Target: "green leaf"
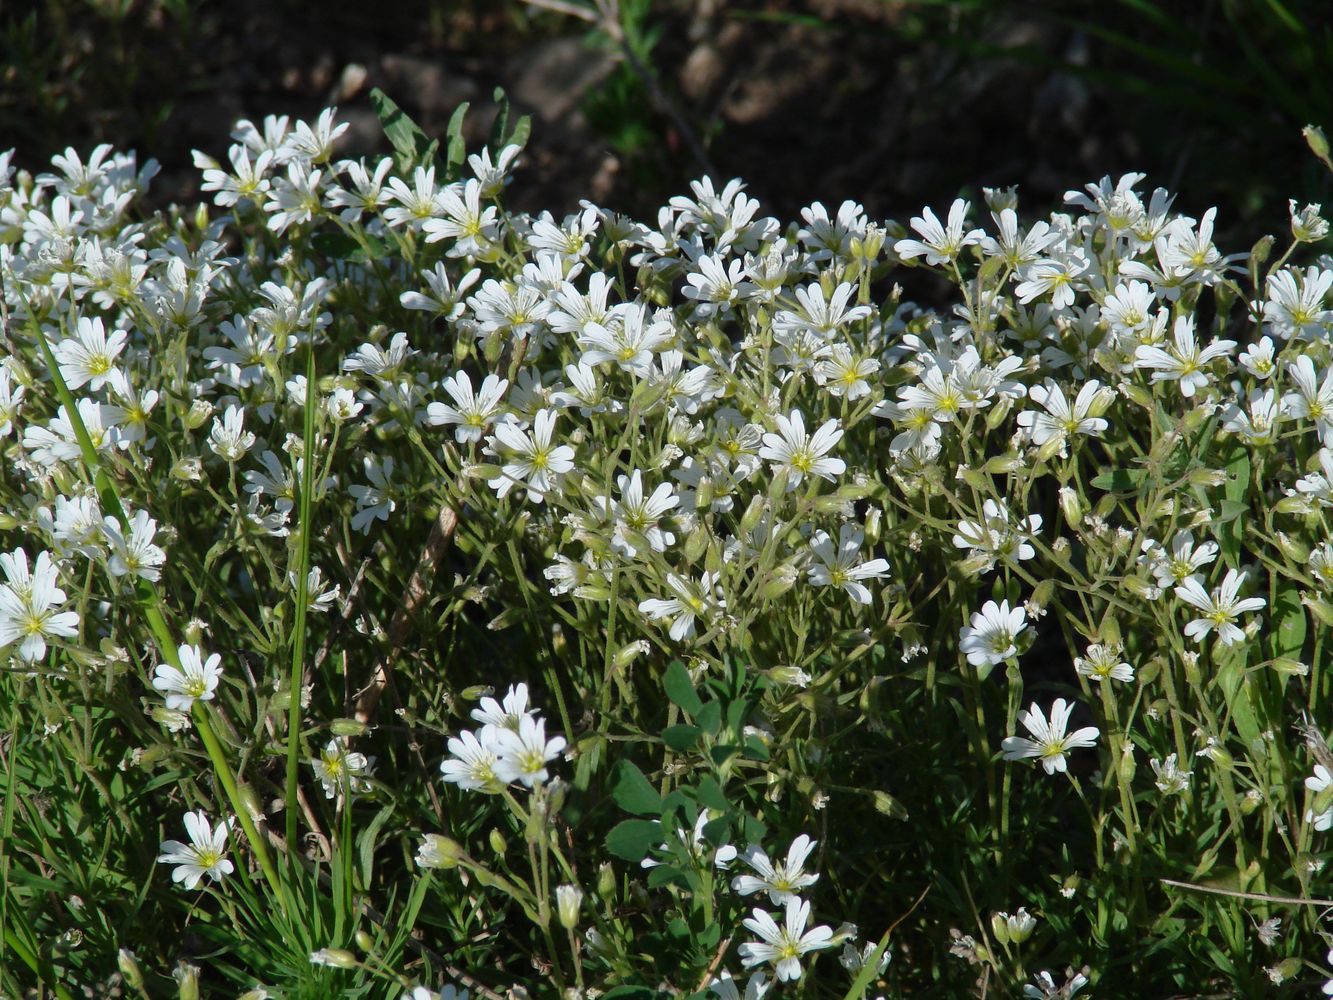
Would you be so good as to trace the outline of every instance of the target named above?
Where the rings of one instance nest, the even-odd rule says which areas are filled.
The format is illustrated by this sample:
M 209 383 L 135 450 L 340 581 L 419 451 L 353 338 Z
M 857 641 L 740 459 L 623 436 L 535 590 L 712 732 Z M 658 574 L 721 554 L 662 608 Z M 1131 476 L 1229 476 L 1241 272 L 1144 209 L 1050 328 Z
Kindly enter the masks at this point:
M 415 166 L 430 164 L 434 159 L 439 144 L 430 138 L 404 111 L 378 87 L 370 92 L 370 101 L 379 119 L 384 132 L 395 152 L 396 165 L 401 173 L 410 172 Z
M 687 752 L 695 746 L 702 735 L 702 731 L 698 726 L 687 724 L 678 724 L 666 728 L 662 734 L 663 742 L 670 748 L 679 752 Z
M 621 985 L 613 988 L 600 996 L 604 1000 L 653 1000 L 657 995 L 656 991 L 646 986 Z
M 680 660 L 673 660 L 667 667 L 664 677 L 664 688 L 669 699 L 692 717 L 697 717 L 702 709 L 703 705 L 686 668 Z
M 687 884 L 684 873 L 671 865 L 659 865 L 652 867 L 646 881 L 649 888 L 656 888 L 670 884 Z
M 743 756 L 748 759 L 758 761 L 766 761 L 770 760 L 770 754 L 768 749 L 760 738 L 754 735 L 746 736 Z
M 1278 593 L 1273 607 L 1273 618 L 1277 623 L 1277 628 L 1272 633 L 1272 653 L 1274 658 L 1285 658 L 1300 659 L 1307 633 L 1307 622 L 1306 611 L 1300 599 L 1299 591 L 1294 588 L 1288 588 Z
M 461 168 L 466 158 L 466 147 L 463 131 L 463 123 L 470 106 L 469 102 L 463 102 L 456 109 L 451 117 L 446 130 L 445 146 L 446 154 L 446 163 L 445 178 L 450 181 L 456 180 L 461 175 Z
M 698 799 L 703 805 L 715 810 L 724 812 L 729 809 L 730 805 L 723 790 L 716 780 L 710 776 L 706 776 L 698 783 Z
M 721 729 L 722 715 L 721 705 L 715 700 L 702 705 L 695 715 L 695 719 L 699 726 L 710 736 L 716 736 Z
M 625 759 L 616 764 L 614 784 L 612 794 L 615 801 L 626 811 L 636 815 L 660 816 L 662 806 L 662 800 L 660 795 L 643 774 L 634 764 Z
M 340 231 L 325 231 L 313 235 L 310 240 L 312 247 L 318 252 L 331 259 L 363 262 L 373 259 L 381 259 L 389 254 L 384 244 L 367 234 L 365 246 L 349 235 Z
M 653 847 L 662 842 L 661 822 L 638 819 L 624 820 L 615 826 L 607 836 L 606 843 L 608 850 L 614 855 L 627 861 L 634 862 L 641 861 Z
M 1248 510 L 1248 496 L 1251 466 L 1247 449 L 1242 444 L 1236 444 L 1226 464 L 1228 479 L 1224 489 L 1223 514 L 1239 505 L 1245 509 L 1228 520 L 1217 522 L 1215 532 L 1223 558 L 1230 568 L 1239 568 L 1244 527 L 1243 513 Z
M 488 146 L 493 150 L 498 152 L 505 143 L 506 134 L 510 110 L 510 103 L 506 93 L 502 87 L 497 86 L 493 93 L 493 98 L 497 106 L 497 112 L 491 128 Z

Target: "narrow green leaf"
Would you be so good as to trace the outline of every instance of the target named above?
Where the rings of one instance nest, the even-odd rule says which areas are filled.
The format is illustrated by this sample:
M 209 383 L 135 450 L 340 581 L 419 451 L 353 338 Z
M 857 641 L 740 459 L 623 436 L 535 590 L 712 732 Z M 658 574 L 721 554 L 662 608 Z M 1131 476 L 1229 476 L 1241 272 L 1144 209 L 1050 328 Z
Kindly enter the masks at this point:
M 399 172 L 409 173 L 416 165 L 429 163 L 434 157 L 434 149 L 438 146 L 402 109 L 378 87 L 370 92 L 370 102 L 378 117 L 384 132 L 395 152 L 395 162 Z

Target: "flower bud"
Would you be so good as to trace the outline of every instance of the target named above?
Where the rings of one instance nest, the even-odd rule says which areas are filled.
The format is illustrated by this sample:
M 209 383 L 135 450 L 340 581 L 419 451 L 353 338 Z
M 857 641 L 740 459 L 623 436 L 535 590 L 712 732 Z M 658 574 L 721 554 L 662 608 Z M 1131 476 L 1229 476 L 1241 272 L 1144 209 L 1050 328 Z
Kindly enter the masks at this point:
M 1057 434 L 1042 444 L 1038 450 L 1037 459 L 1039 463 L 1048 463 L 1058 455 L 1065 453 L 1066 449 L 1066 440 L 1064 434 Z
M 186 428 L 192 431 L 197 429 L 210 420 L 214 411 L 213 404 L 206 400 L 197 398 L 192 402 L 183 419 Z
M 133 952 L 124 948 L 118 950 L 117 960 L 118 968 L 126 983 L 131 989 L 141 992 L 144 990 L 144 980 L 142 971 Z
M 1076 527 L 1081 523 L 1086 510 L 1086 506 L 1078 494 L 1072 487 L 1064 486 L 1059 489 L 1059 501 L 1062 512 L 1068 524 L 1072 527 Z
M 1302 133 L 1311 151 L 1328 169 L 1333 170 L 1333 163 L 1330 159 L 1330 150 L 1328 141 L 1323 129 L 1316 125 L 1310 124 L 1303 128 Z
M 350 718 L 341 718 L 333 720 L 329 728 L 335 736 L 349 738 L 363 736 L 368 732 L 369 728 L 366 724 Z
M 369 933 L 364 930 L 358 930 L 354 936 L 357 947 L 364 952 L 371 952 L 374 948 L 374 940 Z
M 609 862 L 603 862 L 598 869 L 597 894 L 606 901 L 611 901 L 615 899 L 617 891 L 617 881 L 614 869 Z
M 173 976 L 178 984 L 178 994 L 179 1000 L 199 1000 L 199 989 L 198 982 L 199 968 L 181 960 L 173 972 Z
M 359 963 L 355 955 L 344 949 L 333 949 L 325 948 L 312 953 L 309 958 L 311 964 L 336 968 L 349 969 L 356 968 Z
M 415 858 L 418 867 L 430 869 L 448 869 L 456 867 L 462 859 L 468 857 L 460 844 L 450 838 L 435 834 L 426 834 Z
M 882 536 L 882 523 L 883 517 L 882 510 L 878 507 L 869 507 L 864 520 L 864 532 L 866 543 L 872 547 L 878 544 Z
M 757 493 L 751 500 L 741 518 L 740 528 L 743 533 L 750 533 L 757 527 L 766 511 L 767 505 L 765 497 Z
M 1333 628 L 1333 607 L 1319 597 L 1310 596 L 1308 593 L 1302 592 L 1301 597 L 1302 604 L 1306 607 L 1324 624 L 1328 627 Z
M 635 659 L 649 651 L 650 647 L 646 640 L 635 640 L 622 647 L 614 656 L 613 662 L 616 669 L 621 670 L 630 665 Z
M 1279 531 L 1276 535 L 1276 541 L 1281 552 L 1288 558 L 1297 563 L 1303 564 L 1307 562 L 1310 556 L 1310 548 L 1299 540 L 1292 537 L 1285 532 Z
M 761 589 L 761 595 L 763 600 L 774 600 L 791 590 L 795 584 L 798 574 L 796 568 L 789 563 L 778 566 Z
M 581 889 L 573 885 L 563 885 L 556 888 L 557 909 L 559 921 L 562 927 L 571 930 L 578 926 L 579 912 L 584 894 Z
M 1013 405 L 1013 399 L 1008 396 L 1002 396 L 990 409 L 986 418 L 986 426 L 988 430 L 994 430 L 1003 425 L 1011 413 Z
M 502 856 L 506 853 L 507 845 L 507 841 L 502 832 L 497 828 L 492 828 L 488 835 L 489 844 L 493 852 L 498 856 Z

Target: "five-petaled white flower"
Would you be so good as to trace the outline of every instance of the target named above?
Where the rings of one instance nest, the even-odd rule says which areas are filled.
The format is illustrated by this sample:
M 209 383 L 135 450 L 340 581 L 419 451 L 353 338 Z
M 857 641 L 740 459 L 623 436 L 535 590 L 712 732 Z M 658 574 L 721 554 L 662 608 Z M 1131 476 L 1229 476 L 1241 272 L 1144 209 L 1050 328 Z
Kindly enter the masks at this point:
M 810 910 L 810 903 L 793 897 L 786 901 L 783 926 L 779 927 L 771 915 L 760 909 L 754 909 L 752 916 L 743 920 L 744 926 L 762 938 L 761 942 L 747 942 L 739 946 L 739 953 L 746 969 L 765 962 L 774 963 L 777 980 L 794 981 L 801 976 L 800 957 L 812 951 L 832 947 L 833 930 L 824 924 L 806 931 Z
M 498 729 L 490 731 L 498 758 L 495 768 L 496 776 L 503 782 L 519 781 L 530 787 L 548 780 L 546 764 L 560 755 L 566 747 L 566 740 L 561 735 L 546 739 L 544 719 L 525 716 L 520 719 L 518 730 Z
M 819 477 L 832 481 L 846 469 L 844 460 L 826 455 L 841 439 L 843 432 L 836 419 L 830 419 L 818 428 L 812 436 L 806 433 L 803 414 L 794 408 L 788 416 L 778 415 L 774 418 L 779 431 L 765 433 L 758 457 L 773 462 L 775 470 L 788 473 L 788 489 L 795 489 L 807 475 Z
M 201 809 L 185 814 L 184 823 L 191 843 L 187 844 L 174 840 L 165 841 L 160 846 L 159 862 L 177 866 L 172 873 L 173 882 L 181 883 L 186 890 L 193 890 L 205 874 L 215 883 L 234 871 L 233 863 L 225 857 L 229 823 L 223 821 L 212 827 L 204 811 Z
M 6 556 L 5 567 L 8 583 L 0 587 L 0 647 L 19 642 L 19 658 L 28 663 L 41 659 L 46 653 L 48 637 L 71 638 L 79 634 L 79 617 L 78 612 L 57 610 L 66 600 L 66 593 L 57 586 L 57 570 L 48 552 L 40 552 L 30 575 L 26 554 L 21 548 Z
M 790 844 L 785 861 L 773 863 L 759 845 L 749 845 L 740 858 L 758 875 L 740 874 L 733 879 L 732 888 L 743 896 L 766 890 L 773 905 L 782 905 L 797 898 L 798 894 L 815 883 L 819 877 L 818 873 L 806 873 L 805 864 L 816 843 L 803 833 Z
M 1002 741 L 1003 756 L 1007 760 L 1020 760 L 1026 758 L 1038 758 L 1047 774 L 1066 771 L 1066 755 L 1069 749 L 1094 746 L 1100 731 L 1094 727 L 1084 727 L 1071 734 L 1065 733 L 1073 706 L 1062 699 L 1056 699 L 1051 706 L 1049 722 L 1040 707 L 1034 702 L 1028 711 L 1020 713 L 1018 718 L 1033 738 L 1010 736 Z
M 969 663 L 975 666 L 993 666 L 1016 654 L 1017 650 L 1015 639 L 1025 627 L 1026 613 L 1022 605 L 1011 609 L 1007 600 L 997 604 L 993 601 L 987 601 L 981 611 L 972 614 L 970 627 L 963 627 L 960 632 L 960 651 L 966 655 Z
M 717 574 L 705 570 L 697 584 L 688 578 L 668 573 L 666 579 L 668 587 L 674 596 L 667 599 L 650 598 L 640 602 L 638 609 L 650 619 L 668 621 L 670 637 L 677 641 L 693 636 L 696 630 L 696 618 L 703 618 L 707 623 L 725 607 L 725 601 L 717 589 Z
M 1258 610 L 1266 606 L 1266 599 L 1257 597 L 1238 599 L 1239 592 L 1247 573 L 1231 569 L 1227 573 L 1220 586 L 1210 594 L 1205 590 L 1199 577 L 1188 578 L 1177 587 L 1175 592 L 1178 598 L 1203 612 L 1203 617 L 1192 620 L 1184 628 L 1185 635 L 1200 643 L 1216 628 L 1220 645 L 1229 646 L 1244 638 L 1245 632 L 1233 622 L 1244 612 Z
M 965 230 L 965 218 L 969 205 L 962 199 L 957 199 L 951 204 L 946 228 L 930 208 L 924 208 L 921 216 L 910 219 L 911 228 L 923 239 L 903 239 L 896 242 L 893 248 L 900 258 L 908 259 L 924 255 L 928 265 L 939 265 L 953 261 L 964 247 L 979 243 L 985 234 L 981 229 Z
M 810 566 L 807 571 L 810 582 L 817 586 L 832 586 L 841 588 L 858 603 L 868 605 L 872 600 L 871 591 L 860 581 L 885 577 L 890 569 L 888 563 L 883 557 L 860 562 L 860 549 L 864 539 L 863 531 L 853 525 L 842 524 L 836 548 L 830 536 L 822 529 L 815 532 L 811 540 L 811 548 L 820 561 Z
M 1152 379 L 1154 383 L 1172 380 L 1179 380 L 1181 395 L 1191 399 L 1195 393 L 1208 385 L 1207 366 L 1216 359 L 1228 356 L 1237 345 L 1233 340 L 1215 340 L 1205 348 L 1199 349 L 1195 333 L 1193 315 L 1183 315 L 1176 319 L 1173 329 L 1173 343 L 1166 349 L 1145 344 L 1137 347 L 1135 354 L 1135 367 L 1153 370 Z
M 437 426 L 454 425 L 455 440 L 459 443 L 480 441 L 483 428 L 495 420 L 500 411 L 500 402 L 510 383 L 494 374 L 488 374 L 475 394 L 469 375 L 464 371 L 459 371 L 452 377 L 442 381 L 441 385 L 454 400 L 453 406 L 438 402 L 429 403 L 426 410 L 427 423 Z
M 164 663 L 156 667 L 152 687 L 165 694 L 166 708 L 188 712 L 196 700 L 205 701 L 212 700 L 222 674 L 220 654 L 213 653 L 205 660 L 198 646 L 181 644 L 177 651 L 180 668 Z
M 546 493 L 555 488 L 560 476 L 574 468 L 575 449 L 567 445 L 553 445 L 552 441 L 556 417 L 555 411 L 543 408 L 534 417 L 531 435 L 514 424 L 504 423 L 497 425 L 492 438 L 492 450 L 503 453 L 507 459 L 503 465 L 501 475 L 487 482 L 501 499 L 517 484 L 526 485 L 528 500 L 541 504 Z

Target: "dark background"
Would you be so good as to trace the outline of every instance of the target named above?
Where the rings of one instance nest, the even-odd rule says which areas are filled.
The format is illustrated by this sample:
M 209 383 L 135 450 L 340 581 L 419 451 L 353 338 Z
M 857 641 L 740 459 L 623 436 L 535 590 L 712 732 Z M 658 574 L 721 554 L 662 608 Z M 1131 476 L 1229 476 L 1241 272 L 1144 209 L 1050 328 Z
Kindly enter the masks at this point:
M 1217 203 L 1222 237 L 1248 240 L 1285 226 L 1286 198 L 1323 199 L 1327 176 L 1305 149 L 1300 126 L 1333 121 L 1333 5 L 1324 0 L 1171 3 L 1131 0 L 887 2 L 880 0 L 622 0 L 620 23 L 642 69 L 636 72 L 609 33 L 584 20 L 510 0 L 408 0 L 310 3 L 275 0 L 30 0 L 0 5 L 0 148 L 19 147 L 18 163 L 33 171 L 68 144 L 84 152 L 102 140 L 158 158 L 166 169 L 154 189 L 160 202 L 197 195 L 191 148 L 223 156 L 234 120 L 278 112 L 310 117 L 331 102 L 354 124 L 344 154 L 385 149 L 366 94 L 379 85 L 434 134 L 441 134 L 456 103 L 470 99 L 473 144 L 484 138 L 498 84 L 535 118 L 527 167 L 512 190 L 522 208 L 568 212 L 583 197 L 644 217 L 709 165 L 720 180 L 740 175 L 769 211 L 787 220 L 812 201 L 860 200 L 873 217 L 901 218 L 988 185 L 1017 184 L 1029 213 L 1054 209 L 1066 189 L 1135 168 L 1182 195 L 1176 207 L 1194 215 Z

